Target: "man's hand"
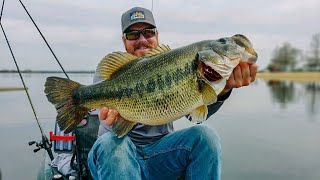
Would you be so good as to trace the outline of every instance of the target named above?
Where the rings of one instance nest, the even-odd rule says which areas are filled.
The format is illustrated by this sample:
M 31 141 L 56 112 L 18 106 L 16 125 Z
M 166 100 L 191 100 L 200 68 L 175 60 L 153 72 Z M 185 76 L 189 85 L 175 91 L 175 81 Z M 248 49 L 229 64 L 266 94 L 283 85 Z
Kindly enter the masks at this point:
M 234 88 L 238 88 L 243 86 L 247 86 L 255 80 L 258 66 L 254 63 L 250 64 L 251 63 L 241 62 L 234 68 L 234 69 L 232 73 L 227 81 L 226 85 L 224 89 L 219 95 L 219 97 L 223 96 L 224 95 L 232 89 Z
M 101 109 L 99 113 L 99 119 L 104 120 L 106 124 L 107 125 L 109 126 L 113 124 L 120 118 L 120 116 L 118 112 L 118 111 L 110 109 L 106 107 L 105 107 L 101 108 Z

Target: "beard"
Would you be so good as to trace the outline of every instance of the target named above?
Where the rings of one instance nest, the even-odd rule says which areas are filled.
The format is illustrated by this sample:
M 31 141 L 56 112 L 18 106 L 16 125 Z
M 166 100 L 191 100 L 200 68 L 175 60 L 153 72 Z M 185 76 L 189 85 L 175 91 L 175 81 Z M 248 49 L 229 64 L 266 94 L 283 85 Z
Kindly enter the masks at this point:
M 145 47 L 146 49 L 150 49 L 150 50 L 154 48 L 151 43 L 150 43 L 147 41 L 140 41 L 134 45 L 134 50 L 137 50 L 141 48 L 141 47 Z

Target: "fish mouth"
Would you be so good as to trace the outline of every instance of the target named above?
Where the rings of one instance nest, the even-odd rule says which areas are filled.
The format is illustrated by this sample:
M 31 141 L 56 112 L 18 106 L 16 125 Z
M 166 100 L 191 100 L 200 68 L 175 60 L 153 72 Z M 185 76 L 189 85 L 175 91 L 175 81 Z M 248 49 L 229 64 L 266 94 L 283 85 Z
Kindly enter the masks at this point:
M 255 49 L 249 48 L 245 48 L 245 50 L 248 54 L 247 57 L 248 55 L 247 60 L 247 62 L 251 63 L 256 62 L 258 58 L 258 54 L 253 50 Z
M 215 82 L 222 79 L 223 77 L 217 72 L 209 66 L 207 65 L 203 62 L 201 62 L 201 68 L 204 76 L 207 80 L 211 82 Z

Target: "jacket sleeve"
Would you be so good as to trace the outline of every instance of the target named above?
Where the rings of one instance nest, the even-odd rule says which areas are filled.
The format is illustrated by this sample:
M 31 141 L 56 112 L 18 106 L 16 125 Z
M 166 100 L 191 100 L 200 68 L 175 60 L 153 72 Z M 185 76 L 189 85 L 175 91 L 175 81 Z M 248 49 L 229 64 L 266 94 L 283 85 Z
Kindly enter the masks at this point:
M 208 112 L 207 119 L 212 115 L 218 111 L 223 104 L 225 100 L 229 98 L 230 95 L 232 90 L 231 90 L 223 96 L 218 98 L 217 102 L 214 103 L 208 106 Z

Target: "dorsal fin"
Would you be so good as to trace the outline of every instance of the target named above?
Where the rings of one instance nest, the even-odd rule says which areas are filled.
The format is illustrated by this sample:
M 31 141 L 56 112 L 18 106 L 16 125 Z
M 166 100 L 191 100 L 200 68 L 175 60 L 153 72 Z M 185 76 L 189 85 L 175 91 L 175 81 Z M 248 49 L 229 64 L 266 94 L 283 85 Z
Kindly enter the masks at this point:
M 171 50 L 171 48 L 167 45 L 162 44 L 158 46 L 154 49 L 145 54 L 144 58 L 145 57 L 149 57 L 157 55 Z
M 116 72 L 118 70 L 123 66 L 128 63 L 136 59 L 138 59 L 138 57 L 126 52 L 122 52 L 118 51 L 119 52 L 114 52 L 105 56 L 100 62 L 97 67 L 97 69 L 96 71 L 98 76 L 103 79 L 109 80 L 112 78 L 112 74 Z

